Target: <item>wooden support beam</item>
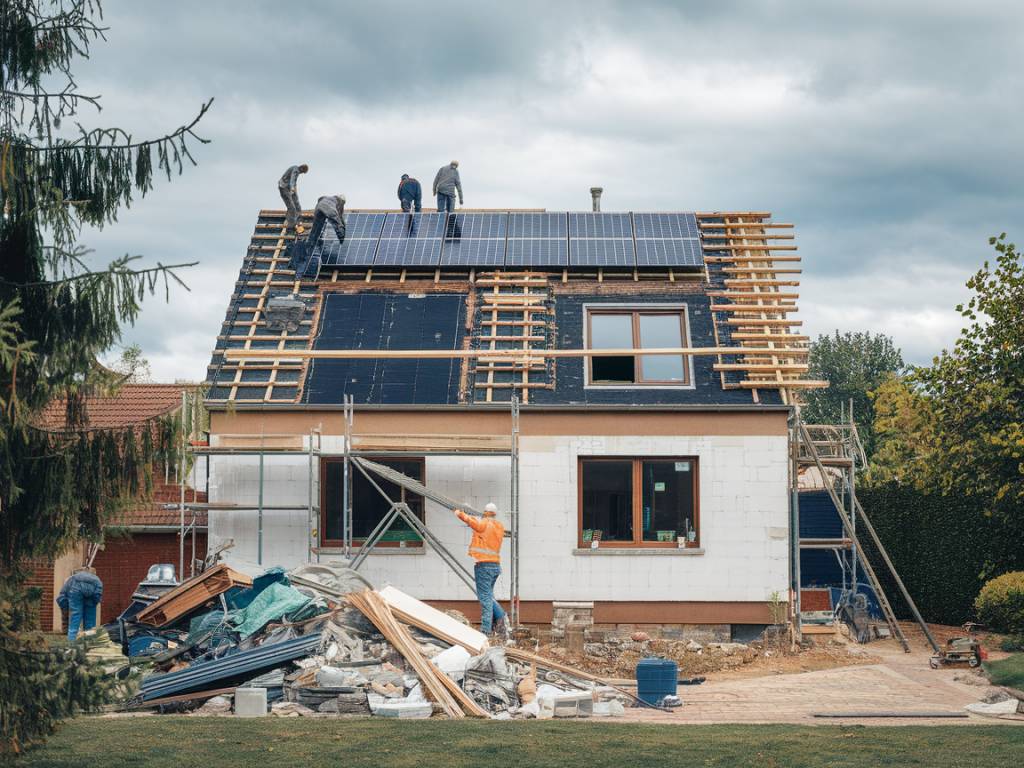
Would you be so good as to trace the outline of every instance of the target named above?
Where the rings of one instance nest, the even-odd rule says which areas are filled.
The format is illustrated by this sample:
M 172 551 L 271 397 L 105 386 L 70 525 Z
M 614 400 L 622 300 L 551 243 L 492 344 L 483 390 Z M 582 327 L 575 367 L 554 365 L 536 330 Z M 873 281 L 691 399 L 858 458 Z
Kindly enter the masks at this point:
M 785 349 L 769 347 L 763 348 L 739 346 L 735 347 L 614 348 L 604 349 L 553 349 L 531 350 L 516 349 L 500 350 L 483 349 L 467 350 L 460 349 L 450 350 L 425 349 L 415 350 L 362 349 L 340 350 L 247 350 L 233 349 L 225 350 L 225 357 L 230 360 L 277 359 L 426 359 L 499 358 L 524 359 L 531 357 L 548 358 L 577 358 L 638 356 L 672 356 L 687 355 L 702 356 L 715 355 L 756 354 L 775 355 L 787 353 Z M 790 324 L 794 321 L 774 320 L 741 320 L 743 325 Z
M 721 267 L 719 271 L 730 274 L 753 274 L 760 275 L 765 273 L 782 274 L 801 274 L 803 269 L 795 268 L 783 268 L 747 266 L 738 267 L 733 265 L 732 267 Z
M 809 369 L 808 364 L 792 363 L 767 364 L 753 363 L 755 364 L 741 363 L 732 364 L 724 363 L 713 365 L 713 370 L 718 371 L 766 371 L 770 372 L 779 371 L 805 371 Z
M 756 389 L 760 388 L 767 389 L 794 388 L 807 389 L 826 388 L 830 385 L 828 381 L 818 380 L 787 379 L 777 380 L 768 379 L 763 381 L 759 380 L 755 381 L 747 380 L 740 382 L 739 386 L 745 389 Z
M 785 293 L 774 291 L 751 292 L 747 291 L 728 291 L 707 291 L 706 295 L 713 297 L 720 297 L 734 299 L 799 299 L 799 293 Z

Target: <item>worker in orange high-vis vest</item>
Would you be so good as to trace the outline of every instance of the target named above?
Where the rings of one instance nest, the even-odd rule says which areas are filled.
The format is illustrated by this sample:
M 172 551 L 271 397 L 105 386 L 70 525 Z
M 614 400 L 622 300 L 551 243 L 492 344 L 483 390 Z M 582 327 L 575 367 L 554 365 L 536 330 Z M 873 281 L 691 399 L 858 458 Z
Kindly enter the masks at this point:
M 496 519 L 497 509 L 495 503 L 489 503 L 485 506 L 482 518 L 470 516 L 460 509 L 455 510 L 455 515 L 473 530 L 473 534 L 468 552 L 475 560 L 475 578 L 477 595 L 481 606 L 481 632 L 490 635 L 493 631 L 509 636 L 509 630 L 505 612 L 494 595 L 494 585 L 501 573 L 500 562 L 500 550 L 505 531 L 504 526 Z

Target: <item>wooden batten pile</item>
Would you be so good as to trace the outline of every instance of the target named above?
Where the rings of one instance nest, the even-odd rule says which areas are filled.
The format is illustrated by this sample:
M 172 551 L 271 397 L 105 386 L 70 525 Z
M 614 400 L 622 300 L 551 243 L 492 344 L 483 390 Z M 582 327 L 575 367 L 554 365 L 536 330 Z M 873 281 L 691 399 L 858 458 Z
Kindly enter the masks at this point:
M 372 589 L 348 594 L 345 599 L 371 622 L 385 638 L 409 663 L 418 676 L 426 696 L 438 704 L 446 715 L 457 720 L 469 716 L 486 718 L 490 715 L 472 700 L 459 686 L 423 655 L 419 645 L 407 628 L 396 619 L 386 601 Z

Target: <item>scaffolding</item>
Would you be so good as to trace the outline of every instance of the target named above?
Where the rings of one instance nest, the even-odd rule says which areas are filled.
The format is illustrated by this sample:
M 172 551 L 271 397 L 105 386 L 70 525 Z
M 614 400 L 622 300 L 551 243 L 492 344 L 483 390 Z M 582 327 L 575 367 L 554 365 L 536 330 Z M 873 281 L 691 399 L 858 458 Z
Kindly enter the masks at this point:
M 509 435 L 445 436 L 397 436 L 359 435 L 355 430 L 355 405 L 352 397 L 346 394 L 343 404 L 343 431 L 340 452 L 324 451 L 321 427 L 311 429 L 303 445 L 287 445 L 298 437 L 294 434 L 218 434 L 222 441 L 255 444 L 230 446 L 188 445 L 184 448 L 195 457 L 257 457 L 256 504 L 185 502 L 183 489 L 180 506 L 182 543 L 184 543 L 186 510 L 249 512 L 257 515 L 257 565 L 264 565 L 264 513 L 306 511 L 308 516 L 307 562 L 320 562 L 321 553 L 328 549 L 320 545 L 321 507 L 321 459 L 340 458 L 342 465 L 342 555 L 357 570 L 380 543 L 387 530 L 398 520 L 404 521 L 475 594 L 474 576 L 403 500 L 392 500 L 381 486 L 379 479 L 403 482 L 415 481 L 367 459 L 436 456 L 508 456 L 510 483 L 509 501 L 510 581 L 511 623 L 519 624 L 519 397 L 513 396 L 509 402 L 510 430 Z M 282 505 L 265 503 L 266 464 L 269 458 L 306 456 L 308 467 L 307 499 L 305 504 Z M 358 543 L 353 533 L 352 480 L 359 472 L 389 504 L 388 511 L 367 538 Z M 421 495 L 449 508 L 457 504 L 421 485 Z M 466 505 L 459 503 L 459 507 L 471 512 Z
M 858 567 L 875 595 L 885 621 L 906 652 L 910 651 L 909 644 L 875 570 L 860 541 L 858 530 L 866 531 L 874 547 L 932 648 L 938 653 L 938 646 L 856 495 L 856 470 L 866 465 L 865 453 L 850 408 L 848 421 L 837 425 L 804 424 L 797 407 L 792 420 L 790 439 L 792 470 L 792 549 L 795 628 L 802 633 L 800 554 L 803 549 L 831 549 L 839 555 L 840 551 L 850 552 L 850 566 L 849 591 L 844 566 L 843 590 L 856 594 L 858 586 Z M 800 501 L 799 478 L 801 470 L 815 469 L 840 519 L 844 536 L 838 539 L 808 540 L 800 539 Z

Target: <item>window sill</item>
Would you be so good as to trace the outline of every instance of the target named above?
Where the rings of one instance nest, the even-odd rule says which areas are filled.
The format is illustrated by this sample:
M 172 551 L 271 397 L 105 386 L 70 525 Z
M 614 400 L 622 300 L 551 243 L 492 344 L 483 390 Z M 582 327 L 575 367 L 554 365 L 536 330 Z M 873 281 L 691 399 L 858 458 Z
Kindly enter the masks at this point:
M 600 547 L 596 549 L 586 548 L 576 548 L 571 552 L 575 556 L 670 556 L 699 556 L 705 554 L 705 548 L 650 548 L 636 547 L 630 548 Z
M 426 555 L 425 547 L 376 547 L 369 552 L 369 556 L 386 555 L 384 556 L 397 555 L 405 556 L 408 555 Z M 314 553 L 320 555 L 345 555 L 344 547 L 319 547 L 312 549 Z M 357 553 L 359 548 L 354 546 L 352 549 L 353 554 Z

